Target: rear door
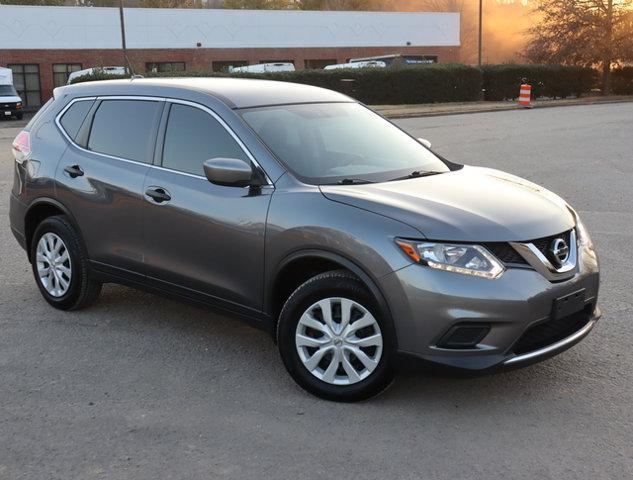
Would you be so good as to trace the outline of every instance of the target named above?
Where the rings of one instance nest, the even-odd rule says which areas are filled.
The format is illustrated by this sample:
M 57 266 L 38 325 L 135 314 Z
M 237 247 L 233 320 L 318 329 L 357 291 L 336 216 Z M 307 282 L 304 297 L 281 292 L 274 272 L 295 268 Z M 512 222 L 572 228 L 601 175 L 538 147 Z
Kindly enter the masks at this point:
M 164 102 L 158 99 L 127 97 L 105 97 L 101 99 L 95 99 L 73 102 L 58 118 L 58 123 L 71 143 L 58 166 L 56 177 L 58 198 L 73 214 L 82 232 L 90 259 L 96 267 L 117 273 L 122 271 L 141 272 L 143 268 L 142 231 L 143 183 L 153 156 L 157 129 Z M 80 113 L 87 108 L 91 111 L 82 119 Z
M 203 174 L 203 161 L 217 157 L 241 158 L 252 162 L 253 158 L 235 135 L 215 113 L 205 107 L 187 102 L 167 103 L 157 146 L 157 165 L 151 168 L 145 180 L 144 190 L 146 207 L 144 212 L 145 258 L 148 276 L 163 287 L 178 287 L 181 294 L 204 298 L 215 303 L 257 310 L 261 309 L 263 294 L 264 240 L 266 217 L 273 187 L 248 188 L 220 186 L 210 183 Z

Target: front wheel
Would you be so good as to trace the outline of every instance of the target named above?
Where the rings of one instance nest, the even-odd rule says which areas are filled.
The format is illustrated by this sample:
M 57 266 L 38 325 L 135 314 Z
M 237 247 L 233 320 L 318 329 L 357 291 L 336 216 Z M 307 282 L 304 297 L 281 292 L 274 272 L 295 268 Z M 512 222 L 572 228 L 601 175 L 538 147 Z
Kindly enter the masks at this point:
M 381 392 L 390 385 L 393 379 L 392 358 L 395 348 L 391 326 L 381 311 L 375 299 L 358 278 L 346 271 L 332 271 L 315 276 L 297 288 L 287 301 L 280 315 L 277 331 L 279 350 L 287 370 L 299 385 L 316 396 L 334 401 L 356 401 L 371 397 Z

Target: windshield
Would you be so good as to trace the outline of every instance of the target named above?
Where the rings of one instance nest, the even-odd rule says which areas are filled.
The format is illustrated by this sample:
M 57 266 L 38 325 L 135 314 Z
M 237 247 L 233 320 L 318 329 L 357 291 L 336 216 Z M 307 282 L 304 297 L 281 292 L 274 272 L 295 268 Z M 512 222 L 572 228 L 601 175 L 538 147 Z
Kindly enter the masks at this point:
M 0 96 L 17 96 L 17 93 L 15 89 L 12 85 L 0 85 Z
M 325 103 L 321 104 L 298 104 L 255 108 L 242 111 L 242 116 L 280 160 L 302 180 L 314 184 L 329 184 L 348 181 L 375 182 L 387 181 L 414 172 L 448 172 L 448 167 L 440 159 L 410 136 L 364 106 L 354 103 Z

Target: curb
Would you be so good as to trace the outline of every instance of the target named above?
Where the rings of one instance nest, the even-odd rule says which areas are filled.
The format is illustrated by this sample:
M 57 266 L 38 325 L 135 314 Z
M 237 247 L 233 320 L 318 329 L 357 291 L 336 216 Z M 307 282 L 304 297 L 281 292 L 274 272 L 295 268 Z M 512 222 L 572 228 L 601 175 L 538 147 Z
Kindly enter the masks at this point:
M 480 113 L 485 113 L 516 110 L 530 110 L 542 108 L 547 108 L 603 104 L 624 103 L 628 103 L 633 102 L 633 97 L 629 98 L 622 98 L 584 101 L 582 100 L 573 100 L 557 103 L 542 102 L 534 103 L 528 108 L 522 107 L 515 104 L 511 104 L 506 106 L 490 107 L 483 105 L 479 108 L 467 109 L 462 110 L 458 109 L 448 109 L 444 110 L 440 109 L 432 111 L 424 111 L 424 110 L 407 112 L 397 113 L 388 113 L 380 110 L 381 106 L 370 106 L 371 109 L 388 118 L 396 119 L 409 118 L 457 115 Z

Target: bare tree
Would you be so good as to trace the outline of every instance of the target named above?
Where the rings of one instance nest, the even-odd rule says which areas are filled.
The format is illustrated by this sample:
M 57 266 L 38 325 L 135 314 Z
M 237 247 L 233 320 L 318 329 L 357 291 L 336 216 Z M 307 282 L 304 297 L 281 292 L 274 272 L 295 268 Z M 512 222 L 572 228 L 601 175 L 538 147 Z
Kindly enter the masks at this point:
M 460 30 L 461 44 L 460 53 L 461 61 L 465 63 L 475 63 L 477 58 L 478 39 L 477 26 L 477 3 L 473 0 L 421 0 L 419 3 L 419 10 L 424 11 L 455 12 L 460 13 Z
M 605 95 L 610 94 L 611 80 L 611 67 L 616 64 L 633 60 L 633 0 L 539 0 L 534 11 L 542 16 L 540 22 L 530 30 L 532 37 L 525 55 L 529 60 L 540 63 L 555 63 L 590 66 L 600 65 L 602 70 L 602 90 Z

